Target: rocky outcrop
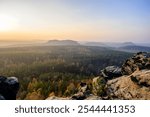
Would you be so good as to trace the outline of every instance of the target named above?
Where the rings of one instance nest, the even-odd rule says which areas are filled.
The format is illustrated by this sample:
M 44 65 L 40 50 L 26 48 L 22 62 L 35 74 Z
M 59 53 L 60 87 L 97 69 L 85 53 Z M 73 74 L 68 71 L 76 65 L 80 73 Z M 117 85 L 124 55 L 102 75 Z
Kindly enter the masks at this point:
M 137 71 L 132 74 L 128 76 L 124 76 L 108 81 L 106 85 L 106 92 L 109 100 L 110 99 L 124 99 L 128 100 L 139 99 L 150 99 L 150 70 L 144 70 L 142 71 Z
M 101 70 L 100 77 L 101 75 L 104 79 L 105 77 L 105 80 L 109 80 L 117 77 L 122 76 L 121 70 L 122 69 L 116 66 L 109 66 L 105 68 L 106 69 Z
M 16 96 L 19 89 L 19 83 L 17 78 L 15 77 L 8 77 L 0 76 L 0 99 L 11 100 L 16 100 Z
M 96 95 L 101 96 L 102 99 L 129 99 L 127 100 L 136 99 L 150 99 L 150 58 L 147 53 L 139 52 L 131 58 L 127 59 L 123 65 L 122 68 L 114 67 L 116 66 L 111 66 L 107 67 L 101 71 L 101 73 L 100 77 L 97 77 L 93 79 L 93 94 Z M 116 73 L 114 72 L 117 71 Z M 116 76 L 118 75 L 118 77 Z M 117 72 L 117 75 L 116 74 Z
M 148 53 L 140 52 L 136 54 L 131 58 L 127 59 L 123 65 L 122 66 L 122 74 L 125 75 L 129 75 L 136 71 L 136 70 L 149 69 L 150 69 L 150 59 L 148 55 L 146 54 Z
M 137 72 L 136 72 L 131 75 L 131 80 L 138 85 L 148 87 L 150 87 L 150 70 L 145 70 Z

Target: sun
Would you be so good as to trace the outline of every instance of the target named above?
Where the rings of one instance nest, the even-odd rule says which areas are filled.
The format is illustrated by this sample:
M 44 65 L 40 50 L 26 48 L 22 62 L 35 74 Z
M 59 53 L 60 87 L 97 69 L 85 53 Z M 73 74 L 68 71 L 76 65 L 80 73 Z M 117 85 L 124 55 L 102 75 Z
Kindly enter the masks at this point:
M 8 15 L 0 14 L 0 31 L 2 32 L 3 31 L 7 31 L 15 29 L 17 26 L 17 19 L 15 17 Z

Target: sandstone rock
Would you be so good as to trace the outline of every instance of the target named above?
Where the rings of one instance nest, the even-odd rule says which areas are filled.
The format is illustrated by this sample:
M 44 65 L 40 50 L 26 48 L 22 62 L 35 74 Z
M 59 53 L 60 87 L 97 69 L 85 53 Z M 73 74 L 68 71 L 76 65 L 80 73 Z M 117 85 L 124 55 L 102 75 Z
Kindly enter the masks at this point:
M 7 100 L 15 100 L 16 99 L 16 95 L 19 89 L 19 83 L 17 78 L 15 77 L 8 77 L 0 76 L 0 94 Z
M 106 69 L 101 70 L 101 74 L 100 75 L 106 79 L 107 80 L 108 80 L 118 77 L 122 75 L 121 70 L 122 69 L 116 66 L 109 66 L 105 68 Z
M 150 70 L 145 70 L 143 71 L 139 71 L 135 72 L 131 75 L 127 76 L 123 76 L 112 80 L 108 81 L 106 85 L 106 92 L 108 96 L 108 99 L 124 99 L 128 100 L 139 99 L 150 99 L 150 85 L 149 87 L 150 79 Z M 137 79 L 135 79 L 133 81 L 133 77 Z
M 143 70 L 141 75 L 141 72 L 136 72 L 131 75 L 131 80 L 141 86 L 150 87 L 150 71 Z
M 122 64 L 122 69 L 121 70 L 123 75 L 129 75 L 138 70 L 146 69 L 150 69 L 150 59 L 147 55 L 147 54 L 143 52 L 140 52 L 138 53 L 131 58 L 127 59 L 123 65 Z
M 72 100 L 72 98 L 66 97 L 66 98 L 54 96 L 50 96 L 52 97 L 49 97 L 45 100 Z M 101 97 L 90 94 L 88 97 L 83 99 L 84 100 L 101 100 L 102 98 Z M 79 99 L 77 100 L 82 100 L 80 99 Z

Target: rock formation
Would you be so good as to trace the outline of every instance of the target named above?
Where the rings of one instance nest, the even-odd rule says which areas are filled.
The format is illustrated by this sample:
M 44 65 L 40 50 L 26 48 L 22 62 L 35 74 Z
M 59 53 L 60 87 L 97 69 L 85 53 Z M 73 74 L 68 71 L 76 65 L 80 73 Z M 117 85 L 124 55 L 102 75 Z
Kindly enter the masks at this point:
M 122 75 L 123 76 L 117 77 L 114 79 L 108 80 L 103 89 L 104 93 L 105 93 L 105 97 L 102 98 L 109 99 L 146 99 L 150 99 L 150 57 L 145 53 L 139 52 L 131 58 L 127 59 L 123 65 L 121 69 Z M 99 86 L 104 85 L 102 84 L 98 86 L 101 87 Z M 104 79 L 106 78 L 104 77 L 103 77 Z
M 105 80 L 109 80 L 117 77 L 122 76 L 121 70 L 122 69 L 116 66 L 109 66 L 105 68 L 106 69 L 101 70 L 100 77 L 101 75 L 104 79 L 105 77 Z
M 150 99 L 150 70 L 145 70 L 141 71 L 137 71 L 132 74 L 128 76 L 124 76 L 108 81 L 106 85 L 106 89 L 107 99 L 124 99 L 128 100 L 137 99 Z
M 150 58 L 149 57 L 146 53 L 140 52 L 138 53 L 131 58 L 127 59 L 123 65 L 122 68 L 122 74 L 125 75 L 129 75 L 136 71 L 136 70 L 149 69 L 150 69 Z
M 6 100 L 16 100 L 16 96 L 19 89 L 19 83 L 17 78 L 15 77 L 8 77 L 0 76 L 0 99 L 3 100 L 1 99 Z

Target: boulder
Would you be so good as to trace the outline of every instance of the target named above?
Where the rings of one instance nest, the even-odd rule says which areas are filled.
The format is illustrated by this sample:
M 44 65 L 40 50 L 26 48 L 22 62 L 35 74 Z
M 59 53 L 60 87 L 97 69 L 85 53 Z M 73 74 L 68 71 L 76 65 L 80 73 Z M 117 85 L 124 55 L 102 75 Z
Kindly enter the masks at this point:
M 19 83 L 17 78 L 15 77 L 8 77 L 0 76 L 0 91 L 1 97 L 4 97 L 4 99 L 9 100 L 15 100 L 16 98 L 17 93 L 19 89 Z
M 107 80 L 108 80 L 118 77 L 122 76 L 121 70 L 122 69 L 116 66 L 109 66 L 105 68 L 106 69 L 101 70 L 101 74 L 100 75 L 106 79 Z

